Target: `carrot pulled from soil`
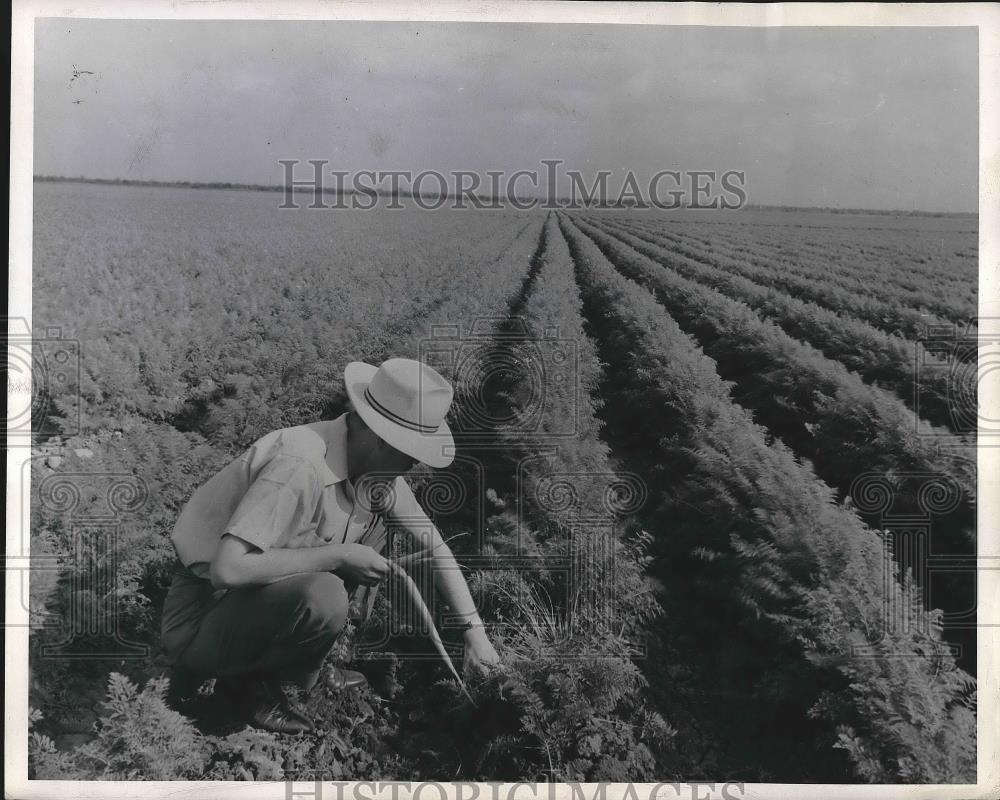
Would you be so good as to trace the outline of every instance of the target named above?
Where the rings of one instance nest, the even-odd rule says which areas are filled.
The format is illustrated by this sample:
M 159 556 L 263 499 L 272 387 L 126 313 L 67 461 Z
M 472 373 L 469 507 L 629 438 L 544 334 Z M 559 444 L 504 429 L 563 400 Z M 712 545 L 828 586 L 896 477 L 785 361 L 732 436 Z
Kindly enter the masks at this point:
M 405 588 L 427 627 L 431 641 L 468 700 L 475 706 L 476 704 L 450 658 L 434 623 L 433 617 L 424 602 L 421 592 L 405 570 L 395 562 L 389 561 L 390 569 L 394 576 L 398 578 Z

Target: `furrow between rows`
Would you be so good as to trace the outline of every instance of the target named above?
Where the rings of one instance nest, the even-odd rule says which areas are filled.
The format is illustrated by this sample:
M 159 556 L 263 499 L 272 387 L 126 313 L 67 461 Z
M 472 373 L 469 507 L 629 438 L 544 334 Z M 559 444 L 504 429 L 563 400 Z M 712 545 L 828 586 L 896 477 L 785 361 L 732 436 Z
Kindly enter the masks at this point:
M 954 328 L 957 321 L 934 316 L 892 301 L 854 293 L 837 286 L 825 283 L 820 276 L 804 277 L 779 270 L 755 257 L 734 257 L 695 246 L 678 236 L 661 232 L 655 234 L 633 228 L 635 234 L 656 244 L 665 244 L 685 256 L 714 267 L 733 271 L 757 283 L 779 289 L 801 299 L 805 299 L 839 313 L 852 315 L 890 334 L 897 334 L 912 340 L 919 340 L 926 337 L 930 329 L 936 330 Z M 966 318 L 962 323 L 962 332 L 975 335 L 975 328 L 966 326 Z M 974 359 L 977 353 L 973 352 L 969 358 Z
M 922 422 L 899 401 L 883 390 L 865 384 L 860 378 L 810 346 L 791 338 L 774 324 L 761 319 L 751 309 L 658 264 L 627 245 L 583 222 L 579 226 L 621 273 L 643 285 L 716 362 L 720 376 L 731 382 L 734 401 L 753 412 L 757 421 L 814 467 L 820 477 L 873 526 L 882 527 L 886 516 L 905 516 L 923 520 L 933 533 L 932 553 L 951 557 L 972 557 L 975 552 L 975 450 L 968 444 Z M 934 603 L 954 614 L 975 608 L 975 581 L 967 574 L 936 577 Z M 949 629 L 949 638 L 962 646 L 962 665 L 975 670 L 975 631 L 965 618 Z M 873 504 L 867 494 L 872 486 L 887 486 L 892 507 Z M 943 504 L 929 498 L 938 490 L 948 499 Z
M 888 334 L 861 321 L 844 317 L 822 306 L 795 298 L 773 287 L 760 285 L 734 272 L 718 268 L 631 233 L 625 227 L 609 223 L 602 228 L 644 255 L 690 279 L 710 287 L 735 300 L 744 302 L 764 317 L 772 320 L 791 336 L 808 342 L 829 358 L 838 361 L 868 382 L 883 386 L 892 391 L 918 415 L 936 425 L 949 428 L 953 433 L 975 434 L 977 383 L 974 365 L 957 367 L 925 350 L 923 346 Z
M 934 615 L 924 611 L 914 587 L 889 578 L 894 570 L 884 542 L 848 509 L 832 502 L 831 491 L 780 442 L 767 443 L 767 434 L 732 399 L 715 366 L 644 287 L 618 273 L 595 242 L 563 218 L 561 222 L 577 267 L 588 331 L 598 342 L 606 368 L 603 415 L 614 454 L 648 480 L 654 512 L 645 517 L 653 527 L 657 558 L 652 568 L 662 579 L 666 618 L 676 632 L 664 641 L 697 654 L 700 673 L 693 685 L 715 687 L 714 709 L 722 697 L 731 698 L 734 719 L 766 721 L 769 736 L 784 730 L 790 739 L 781 743 L 786 760 L 813 775 L 850 771 L 874 781 L 956 779 L 974 773 L 974 718 L 967 696 L 975 682 L 956 665 L 941 641 Z M 752 722 L 728 737 L 725 763 L 767 763 L 766 746 Z M 900 631 L 886 614 L 889 607 L 906 608 L 914 624 Z M 667 652 L 662 671 L 682 675 L 686 653 Z M 888 687 L 906 685 L 907 691 L 897 696 Z M 838 750 L 850 756 L 850 767 L 838 758 Z M 857 657 L 867 648 L 873 657 Z

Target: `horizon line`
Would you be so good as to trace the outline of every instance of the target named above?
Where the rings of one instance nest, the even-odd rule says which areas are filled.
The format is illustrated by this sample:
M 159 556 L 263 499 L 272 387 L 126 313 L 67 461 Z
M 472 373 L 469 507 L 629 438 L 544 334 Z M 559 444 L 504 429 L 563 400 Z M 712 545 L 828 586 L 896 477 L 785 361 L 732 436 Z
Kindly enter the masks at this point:
M 288 187 L 282 184 L 260 184 L 225 181 L 163 180 L 152 179 L 100 178 L 81 176 L 46 175 L 33 174 L 33 182 L 57 182 L 174 188 L 240 190 L 245 191 L 287 191 L 307 193 L 316 191 L 301 187 Z M 890 216 L 979 217 L 979 211 L 948 211 L 864 208 L 847 206 L 823 206 L 764 203 L 753 203 L 738 209 L 725 209 L 729 211 L 760 210 L 791 210 L 845 214 L 864 214 Z M 670 209 L 650 203 L 640 206 L 610 202 L 588 204 L 586 208 L 657 210 L 718 211 L 723 209 L 695 208 L 686 205 L 676 209 Z M 417 197 L 424 199 L 434 198 L 439 199 L 442 195 L 436 193 L 416 194 L 400 190 L 396 193 L 376 191 L 375 195 L 382 198 Z M 352 195 L 360 193 L 353 190 L 339 191 L 324 187 L 320 193 L 324 195 Z M 474 195 L 481 201 L 497 201 L 505 198 L 494 195 Z M 537 198 L 508 197 L 506 199 L 521 202 Z M 445 199 L 459 199 L 460 195 L 446 194 Z M 569 202 L 568 198 L 556 197 L 555 202 Z

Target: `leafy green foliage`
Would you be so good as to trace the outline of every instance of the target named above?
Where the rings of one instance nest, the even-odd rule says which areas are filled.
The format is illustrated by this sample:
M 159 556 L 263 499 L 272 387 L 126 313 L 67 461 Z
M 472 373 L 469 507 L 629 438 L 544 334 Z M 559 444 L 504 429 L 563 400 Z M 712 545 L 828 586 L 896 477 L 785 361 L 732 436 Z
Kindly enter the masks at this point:
M 976 394 L 975 374 L 967 370 L 952 371 L 948 364 L 916 343 L 886 333 L 866 323 L 841 315 L 830 309 L 791 296 L 772 286 L 759 285 L 732 270 L 714 266 L 712 257 L 677 242 L 677 236 L 668 238 L 639 231 L 634 233 L 626 226 L 604 226 L 622 241 L 648 257 L 688 278 L 707 285 L 738 301 L 744 302 L 765 318 L 773 320 L 790 336 L 810 343 L 829 358 L 840 362 L 869 382 L 890 388 L 901 400 L 914 407 L 914 382 L 920 380 L 919 410 L 922 417 L 937 425 L 954 428 L 957 422 L 951 413 L 956 397 L 967 398 L 973 405 Z
M 338 210 L 334 216 L 277 212 L 277 198 L 270 193 L 40 183 L 35 186 L 34 317 L 39 326 L 60 326 L 64 335 L 81 341 L 81 385 L 66 384 L 57 404 L 81 394 L 83 433 L 117 429 L 120 419 L 132 415 L 201 434 L 224 447 L 244 447 L 269 430 L 314 419 L 332 403 L 344 403 L 339 393 L 343 368 L 350 359 L 379 362 L 450 293 L 455 274 L 467 271 L 471 281 L 491 266 L 480 254 L 503 254 L 526 220 L 503 213 L 477 216 L 474 229 L 465 214 L 405 212 L 376 215 Z
M 60 463 L 32 463 L 33 488 L 64 476 L 79 492 L 70 510 L 32 498 L 32 552 L 59 557 L 58 569 L 32 575 L 32 706 L 29 759 L 34 778 L 267 780 L 426 777 L 591 780 L 681 780 L 727 773 L 762 779 L 965 780 L 974 764 L 975 684 L 939 646 L 940 622 L 901 575 L 887 597 L 930 626 L 929 636 L 891 631 L 884 640 L 884 578 L 894 567 L 880 540 L 780 443 L 768 444 L 783 420 L 818 427 L 816 437 L 792 441 L 819 465 L 923 458 L 911 441 L 886 429 L 885 405 L 869 404 L 856 424 L 836 404 L 858 398 L 837 388 L 816 399 L 804 394 L 800 343 L 776 345 L 753 314 L 738 315 L 712 361 L 668 318 L 649 292 L 616 274 L 589 240 L 549 219 L 513 214 L 442 215 L 288 215 L 277 229 L 271 196 L 162 188 L 47 185 L 36 188 L 35 318 L 82 340 L 81 380 L 54 399 Z M 468 704 L 436 659 L 357 656 L 376 687 L 338 695 L 320 687 L 308 700 L 321 731 L 289 738 L 216 719 L 210 687 L 183 714 L 166 702 L 168 685 L 157 653 L 159 612 L 175 556 L 167 538 L 179 509 L 195 488 L 263 432 L 341 412 L 345 406 L 340 374 L 347 360 L 423 355 L 443 324 L 485 359 L 434 363 L 456 385 L 456 410 L 489 401 L 491 452 L 455 464 L 447 474 L 463 486 L 465 503 L 435 516 L 466 564 L 470 584 L 504 663 L 469 684 L 476 704 Z M 67 660 L 38 657 L 73 631 L 75 609 L 110 608 L 119 640 L 149 647 L 146 655 Z M 541 371 L 545 412 L 526 430 L 518 417 L 535 402 L 517 367 L 483 384 L 490 357 L 532 352 L 551 359 L 551 328 L 575 349 L 575 372 Z M 101 475 L 127 476 L 142 491 L 141 503 L 118 515 L 112 547 L 80 547 L 79 521 L 106 512 L 108 490 Z M 717 374 L 741 359 L 762 381 L 744 396 L 775 401 L 771 431 L 755 425 Z M 650 493 L 644 505 L 620 498 L 623 469 L 636 473 Z M 721 326 L 714 294 L 683 294 L 677 296 L 704 301 L 696 314 Z M 433 495 L 437 475 L 415 470 L 413 486 L 424 500 Z M 353 649 L 347 634 L 330 655 L 331 664 L 350 661 Z M 816 282 L 831 303 L 848 289 Z M 778 352 L 791 354 L 784 370 L 768 366 Z M 115 573 L 111 585 L 93 583 L 101 571 Z M 853 646 L 867 647 L 869 658 L 848 657 Z M 82 431 L 72 428 L 79 393 Z M 511 332 L 538 350 L 510 344 Z
M 226 734 L 205 734 L 190 720 L 166 704 L 167 678 L 151 678 L 141 691 L 123 675 L 112 672 L 108 679 L 107 695 L 94 728 L 96 736 L 70 751 L 59 750 L 49 736 L 32 730 L 29 741 L 29 767 L 35 779 L 102 780 L 217 780 L 350 779 L 362 774 L 373 779 L 400 777 L 406 774 L 397 755 L 387 753 L 383 743 L 395 729 L 393 717 L 378 697 L 366 690 L 336 695 L 323 689 L 314 693 L 311 712 L 330 723 L 329 728 L 315 734 L 287 736 L 245 727 Z M 43 718 L 37 710 L 29 719 L 34 726 Z
M 921 487 L 929 480 L 950 480 L 957 488 L 954 505 L 932 515 L 936 548 L 954 555 L 974 555 L 976 478 L 974 448 L 965 441 L 921 421 L 898 400 L 880 388 L 867 385 L 858 376 L 806 344 L 792 338 L 774 324 L 762 319 L 750 308 L 653 261 L 621 241 L 584 222 L 583 229 L 622 272 L 645 286 L 714 359 L 721 377 L 734 381 L 732 399 L 755 412 L 757 421 L 815 467 L 817 474 L 846 498 L 856 477 L 874 473 L 895 477 L 891 511 L 893 515 L 931 516 L 921 497 Z M 974 605 L 974 581 L 951 581 L 935 598 L 947 612 L 960 612 Z M 975 635 L 958 630 L 950 634 L 963 645 L 966 668 L 975 669 Z M 880 511 L 867 514 L 866 521 L 875 526 L 881 523 Z
M 544 776 L 548 781 L 583 780 L 591 781 L 656 780 L 659 761 L 677 733 L 658 714 L 646 710 L 642 690 L 646 681 L 629 657 L 628 643 L 608 633 L 557 638 L 550 627 L 534 632 L 529 623 L 526 634 L 512 632 L 498 641 L 505 665 L 472 688 L 476 706 L 460 702 L 452 686 L 434 683 L 426 699 L 408 713 L 400 732 L 420 775 L 430 777 L 458 770 L 470 779 L 490 780 L 500 776 Z
M 823 267 L 804 267 L 796 259 L 780 258 L 776 259 L 763 256 L 758 247 L 739 246 L 735 252 L 728 252 L 724 243 L 711 240 L 712 252 L 706 255 L 704 248 L 694 248 L 689 237 L 672 243 L 672 247 L 684 255 L 742 275 L 764 285 L 771 286 L 799 298 L 808 300 L 840 313 L 848 313 L 890 334 L 901 333 L 908 338 L 918 339 L 924 335 L 928 326 L 947 326 L 950 321 L 966 326 L 976 313 L 975 297 L 963 301 L 949 302 L 957 293 L 954 285 L 945 293 L 924 287 L 908 294 L 893 280 L 892 295 L 873 297 L 868 283 L 847 288 L 834 276 L 837 271 L 829 269 L 830 252 L 849 245 L 849 237 L 839 236 L 823 251 Z M 883 274 L 884 256 L 871 269 Z M 924 237 L 922 253 L 926 254 L 933 242 Z M 964 285 L 975 285 L 975 275 L 967 279 Z M 931 309 L 944 317 L 936 316 L 925 309 Z M 912 260 L 907 267 L 912 270 Z
M 110 779 L 130 780 L 139 779 L 161 780 L 194 779 L 198 777 L 207 752 L 204 741 L 190 721 L 168 707 L 164 701 L 168 683 L 165 679 L 151 679 L 141 692 L 122 674 L 112 673 L 109 677 L 103 715 L 96 725 L 96 737 L 75 749 L 70 755 L 57 753 L 49 738 L 33 734 L 28 760 L 37 778 L 52 779 L 56 778 L 97 780 Z
M 919 225 L 855 226 L 847 237 L 842 230 L 814 228 L 803 236 L 758 227 L 751 236 L 720 229 L 714 243 L 719 253 L 738 256 L 758 266 L 778 266 L 795 275 L 835 285 L 862 296 L 870 295 L 872 273 L 876 272 L 885 279 L 884 298 L 891 305 L 932 312 L 963 325 L 976 314 L 978 225 L 974 218 L 965 217 L 940 225 L 928 225 L 926 220 Z
M 699 655 L 700 682 L 692 668 L 682 692 L 694 699 L 710 693 L 740 701 L 754 718 L 767 716 L 803 741 L 785 744 L 811 775 L 837 769 L 834 745 L 851 756 L 854 774 L 866 780 L 937 780 L 948 769 L 948 781 L 968 780 L 974 772 L 975 729 L 969 709 L 972 679 L 958 668 L 940 638 L 939 614 L 926 611 L 914 586 L 897 573 L 881 539 L 844 506 L 833 503 L 832 492 L 780 442 L 767 443 L 766 433 L 731 398 L 714 365 L 643 287 L 616 272 L 596 244 L 568 223 L 563 223 L 584 289 L 585 309 L 592 333 L 605 343 L 602 355 L 611 372 L 605 388 L 608 435 L 636 470 L 649 475 L 660 506 L 649 521 L 657 533 L 655 554 L 663 577 L 661 599 L 673 628 L 664 631 L 664 649 L 675 657 Z M 725 741 L 738 770 L 765 758 L 740 731 L 726 728 L 724 714 L 707 714 L 713 738 Z M 887 617 L 890 608 L 902 609 L 912 627 L 901 631 Z M 608 244 L 623 264 L 627 254 Z M 634 419 L 648 421 L 641 433 Z
M 501 479 L 519 464 L 524 466 L 506 498 L 494 497 L 498 506 L 522 508 L 522 517 L 504 511 L 492 515 L 486 532 L 488 563 L 473 575 L 471 583 L 503 663 L 471 688 L 476 705 L 464 704 L 450 681 L 431 682 L 432 690 L 410 703 L 400 723 L 400 741 L 422 775 L 460 774 L 475 778 L 545 775 L 549 780 L 654 780 L 676 732 L 658 713 L 647 711 L 647 680 L 635 663 L 637 637 L 658 611 L 645 579 L 642 541 L 628 543 L 619 536 L 624 525 L 605 501 L 615 475 L 608 461 L 608 447 L 598 439 L 599 424 L 594 409 L 599 371 L 593 350 L 582 329 L 581 302 L 574 281 L 571 258 L 553 217 L 549 219 L 530 273 L 511 312 L 517 320 L 513 342 L 503 336 L 491 363 L 509 363 L 523 342 L 544 342 L 545 330 L 557 325 L 560 339 L 580 347 L 579 370 L 572 382 L 556 370 L 543 371 L 540 392 L 546 406 L 536 426 L 526 430 L 523 419 L 531 407 L 518 406 L 518 386 L 499 384 L 498 394 L 505 404 L 496 433 L 505 456 L 490 465 L 486 480 Z M 567 418 L 577 420 L 575 432 L 544 458 L 532 458 L 539 441 L 564 429 Z M 541 488 L 548 479 L 571 476 L 575 502 L 557 501 Z M 406 663 L 410 683 L 428 684 L 414 665 Z M 530 555 L 530 565 L 513 568 L 509 559 Z M 573 563 L 573 578 L 551 565 Z M 614 605 L 610 616 L 601 606 L 607 601 Z

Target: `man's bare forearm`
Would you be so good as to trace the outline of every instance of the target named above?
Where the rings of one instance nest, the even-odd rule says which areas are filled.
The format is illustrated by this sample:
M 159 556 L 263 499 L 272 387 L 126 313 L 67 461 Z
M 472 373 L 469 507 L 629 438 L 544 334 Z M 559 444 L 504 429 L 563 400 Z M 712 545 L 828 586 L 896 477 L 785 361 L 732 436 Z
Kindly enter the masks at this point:
M 272 548 L 261 552 L 237 537 L 228 536 L 223 538 L 210 569 L 212 584 L 218 588 L 233 588 L 244 586 L 264 585 L 296 574 L 338 570 L 342 564 L 343 545 L 334 544 L 303 548 Z
M 468 588 L 466 580 L 449 547 L 437 537 L 438 541 L 432 558 L 433 570 L 437 587 L 443 597 L 453 613 L 476 624 L 482 624 L 474 601 Z

